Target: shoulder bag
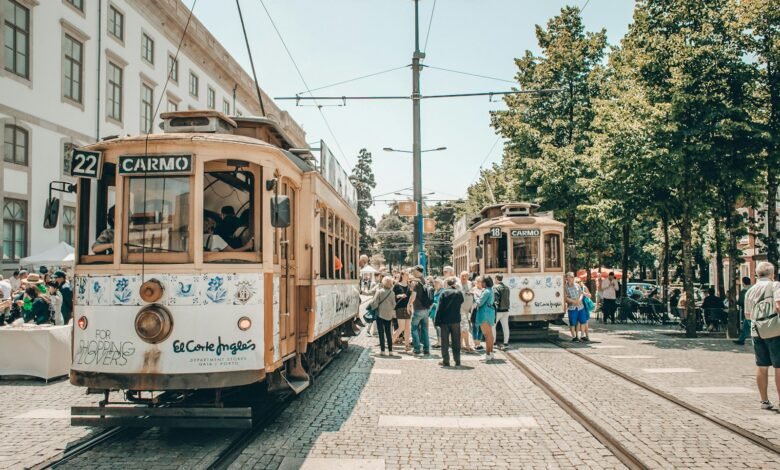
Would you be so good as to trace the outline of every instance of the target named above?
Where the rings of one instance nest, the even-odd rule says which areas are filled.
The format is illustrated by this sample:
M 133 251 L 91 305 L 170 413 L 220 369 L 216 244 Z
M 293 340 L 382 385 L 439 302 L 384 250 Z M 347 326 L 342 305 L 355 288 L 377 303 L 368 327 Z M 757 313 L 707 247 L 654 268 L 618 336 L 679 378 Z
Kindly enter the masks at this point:
M 775 309 L 774 289 L 774 282 L 769 282 L 765 288 L 761 300 L 756 303 L 753 308 L 753 312 L 750 312 L 757 332 L 761 339 L 770 339 L 780 336 L 780 317 Z
M 380 305 L 394 292 L 390 289 L 383 299 L 378 303 L 376 308 L 368 307 L 365 314 L 363 318 L 366 322 L 370 323 L 374 321 L 378 318 L 378 310 Z

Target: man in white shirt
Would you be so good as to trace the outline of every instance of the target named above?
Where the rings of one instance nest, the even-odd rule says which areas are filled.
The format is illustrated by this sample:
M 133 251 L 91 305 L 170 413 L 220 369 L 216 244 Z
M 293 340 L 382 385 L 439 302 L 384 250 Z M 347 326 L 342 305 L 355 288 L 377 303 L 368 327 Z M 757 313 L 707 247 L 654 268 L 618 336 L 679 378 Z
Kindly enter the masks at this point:
M 780 314 L 780 282 L 775 281 L 775 267 L 770 263 L 761 261 L 756 268 L 758 280 L 747 292 L 745 300 L 745 314 L 747 318 L 752 320 L 751 332 L 756 360 L 757 370 L 756 381 L 761 401 L 761 409 L 768 410 L 773 409 L 773 405 L 768 399 L 768 370 L 770 366 L 774 367 L 776 388 L 780 400 L 780 336 L 761 338 L 755 319 L 764 318 L 774 310 L 774 314 Z
M 598 286 L 601 296 L 602 304 L 603 322 L 606 322 L 611 319 L 612 323 L 615 324 L 615 313 L 617 306 L 616 301 L 618 288 L 618 284 L 614 272 L 610 272 L 607 279 L 601 279 Z

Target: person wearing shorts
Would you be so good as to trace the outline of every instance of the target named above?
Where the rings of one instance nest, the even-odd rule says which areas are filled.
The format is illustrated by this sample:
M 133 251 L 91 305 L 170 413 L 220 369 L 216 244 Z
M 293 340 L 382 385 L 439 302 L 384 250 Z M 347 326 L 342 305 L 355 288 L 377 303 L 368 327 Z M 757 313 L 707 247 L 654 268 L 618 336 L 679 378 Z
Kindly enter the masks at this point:
M 574 283 L 575 277 L 573 272 L 569 272 L 566 276 L 565 294 L 566 300 L 570 331 L 573 342 L 588 341 L 588 337 L 583 334 L 582 338 L 578 337 L 578 331 L 582 332 L 582 325 L 587 323 L 588 319 L 588 314 L 583 304 L 584 291 Z
M 773 406 L 768 397 L 768 370 L 770 366 L 774 368 L 775 384 L 778 391 L 778 398 L 780 402 L 780 336 L 765 338 L 761 337 L 755 321 L 760 311 L 773 308 L 776 313 L 780 313 L 780 282 L 775 281 L 775 267 L 770 263 L 761 261 L 756 268 L 758 280 L 748 291 L 745 297 L 745 313 L 747 318 L 751 318 L 751 332 L 757 369 L 756 382 L 760 397 L 760 408 L 764 410 L 772 410 Z M 762 307 L 757 309 L 758 304 Z

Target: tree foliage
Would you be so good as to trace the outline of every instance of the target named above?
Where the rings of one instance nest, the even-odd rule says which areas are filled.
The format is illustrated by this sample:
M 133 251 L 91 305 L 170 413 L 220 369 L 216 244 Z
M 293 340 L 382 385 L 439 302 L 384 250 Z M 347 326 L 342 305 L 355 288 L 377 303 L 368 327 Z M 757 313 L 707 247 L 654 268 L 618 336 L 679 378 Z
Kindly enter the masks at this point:
M 359 248 L 361 254 L 371 254 L 375 241 L 370 235 L 368 229 L 377 227 L 374 217 L 369 214 L 368 210 L 373 204 L 372 191 L 376 186 L 375 177 L 372 168 L 372 154 L 365 149 L 360 149 L 356 165 L 353 167 L 350 179 L 356 190 L 358 199 L 357 210 L 360 221 L 360 243 Z

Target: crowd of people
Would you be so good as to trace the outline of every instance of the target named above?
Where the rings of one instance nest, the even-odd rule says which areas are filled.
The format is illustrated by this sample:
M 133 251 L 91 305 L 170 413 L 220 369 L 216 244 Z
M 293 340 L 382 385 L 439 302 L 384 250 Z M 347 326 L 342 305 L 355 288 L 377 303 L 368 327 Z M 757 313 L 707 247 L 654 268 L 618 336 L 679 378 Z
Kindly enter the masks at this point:
M 65 325 L 71 320 L 73 311 L 73 291 L 65 272 L 61 270 L 49 270 L 43 266 L 38 273 L 30 273 L 24 270 L 14 271 L 11 277 L 5 279 L 0 275 L 0 326 L 8 324 L 33 323 L 39 325 L 53 324 L 58 325 Z
M 457 277 L 454 268 L 448 266 L 443 269 L 442 277 L 424 276 L 422 265 L 398 273 L 392 276 L 376 272 L 374 287 L 365 292 L 373 297 L 369 305 L 368 322 L 368 334 L 376 333 L 379 337 L 381 355 L 393 355 L 393 345 L 403 347 L 404 352 L 420 356 L 430 355 L 431 348 L 441 349 L 443 359 L 440 364 L 445 367 L 461 365 L 461 352 L 474 353 L 484 349 L 488 361 L 494 359 L 494 346 L 497 322 L 502 325 L 504 348 L 509 344 L 509 318 L 510 290 L 503 282 L 502 275 L 496 275 L 495 282 L 491 276 L 480 276 L 476 264 L 470 271 L 464 271 Z M 432 345 L 429 336 L 429 321 L 434 323 L 437 341 Z

